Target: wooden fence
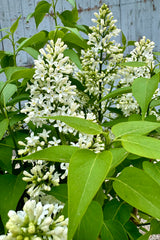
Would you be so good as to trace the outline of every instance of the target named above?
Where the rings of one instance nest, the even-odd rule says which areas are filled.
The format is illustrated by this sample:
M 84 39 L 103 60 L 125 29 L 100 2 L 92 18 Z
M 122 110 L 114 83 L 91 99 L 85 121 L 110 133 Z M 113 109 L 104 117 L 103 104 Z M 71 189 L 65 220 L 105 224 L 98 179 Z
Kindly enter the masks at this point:
M 160 51 L 160 0 L 77 0 L 77 5 L 79 12 L 79 24 L 83 24 L 92 25 L 91 18 L 93 18 L 93 13 L 98 10 L 103 3 L 107 3 L 113 13 L 114 17 L 118 20 L 117 25 L 123 32 L 126 36 L 128 40 L 138 40 L 144 35 L 156 43 L 155 51 Z M 50 31 L 54 29 L 53 20 L 46 14 L 44 21 L 40 25 L 37 31 L 35 25 L 33 18 L 26 24 L 26 18 L 29 13 L 33 12 L 38 0 L 0 0 L 0 28 L 10 27 L 20 14 L 22 16 L 19 25 L 15 35 L 16 39 L 18 39 L 21 37 L 30 37 L 35 33 L 43 29 Z M 18 65 L 22 66 L 26 66 L 30 64 L 34 60 L 26 54 L 24 53 L 19 55 L 18 61 Z M 65 0 L 58 0 L 58 11 L 61 12 L 62 10 L 70 8 L 69 3 Z M 0 43 L 0 50 L 4 50 L 8 51 L 12 49 L 9 41 L 5 40 Z M 0 38 L 4 36 L 4 32 L 0 32 Z M 120 36 L 118 40 L 120 42 Z M 52 0 L 47 0 L 50 2 Z

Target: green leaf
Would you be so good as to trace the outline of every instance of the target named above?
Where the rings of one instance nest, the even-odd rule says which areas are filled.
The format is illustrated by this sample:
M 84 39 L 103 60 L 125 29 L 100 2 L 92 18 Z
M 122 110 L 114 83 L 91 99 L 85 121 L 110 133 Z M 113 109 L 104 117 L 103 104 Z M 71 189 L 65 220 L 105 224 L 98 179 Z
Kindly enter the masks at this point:
M 136 134 L 131 135 L 130 133 L 130 135 L 126 135 L 121 138 L 122 144 L 123 147 L 129 152 L 135 154 L 139 156 L 148 158 L 153 159 L 160 159 L 160 140 L 150 137 L 143 136 Z
M 10 35 L 11 34 L 6 34 L 5 36 L 0 39 L 0 43 L 1 42 L 5 39 L 9 39 Z
M 153 52 L 154 55 L 156 55 L 160 56 L 160 52 Z
M 131 93 L 132 91 L 132 87 L 122 87 L 124 88 L 119 88 L 115 90 L 114 90 L 110 93 L 105 96 L 105 97 L 100 100 L 100 102 L 105 101 L 105 100 L 110 98 L 114 98 L 120 95 L 127 93 Z
M 142 119 L 141 115 L 137 114 L 133 114 L 128 117 L 128 121 L 141 121 Z
M 48 161 L 58 162 L 62 162 L 69 163 L 70 161 L 71 156 L 76 152 L 79 148 L 71 146 L 65 145 L 61 145 L 59 146 L 55 146 L 44 149 L 36 152 L 32 154 L 28 155 L 24 157 L 21 157 L 15 160 L 39 160 L 37 159 Z
M 112 148 L 108 150 L 112 153 L 113 160 L 112 158 L 111 170 L 112 169 L 116 167 L 121 163 L 122 163 L 127 156 L 128 156 L 128 152 L 123 148 Z
M 0 82 L 0 94 L 1 92 L 0 97 L 0 101 L 2 104 L 6 104 L 8 101 L 13 95 L 17 90 L 17 89 L 16 85 L 12 84 L 7 84 L 3 82 Z
M 8 128 L 8 119 L 5 119 L 1 121 L 0 124 L 0 140 L 1 140 L 5 133 Z
M 76 36 L 83 41 L 84 40 L 80 34 L 77 28 L 73 27 L 69 27 L 65 26 L 61 27 L 63 26 L 57 26 L 57 28 L 59 28 L 70 31 L 72 33 Z
M 16 124 L 21 121 L 25 119 L 26 118 L 26 114 L 15 114 L 17 115 L 13 115 L 10 120 L 10 124 L 11 128 L 14 124 Z
M 12 66 L 14 67 L 9 67 L 5 68 L 5 72 L 7 80 L 10 81 L 11 79 L 12 74 L 17 71 L 21 70 L 25 70 L 27 68 L 23 67 L 16 67 Z
M 89 205 L 98 190 L 105 179 L 110 169 L 111 164 L 112 160 L 112 156 L 109 151 L 105 151 L 101 153 L 97 154 L 89 150 L 84 149 L 76 152 L 72 157 L 70 163 L 68 177 L 68 208 L 69 214 L 68 212 L 69 217 L 68 240 L 71 240 L 79 224 Z
M 10 55 L 8 56 L 13 55 L 13 53 L 8 51 L 0 51 L 0 59 L 1 59 L 6 55 Z
M 37 33 L 31 37 L 26 39 L 25 40 L 21 42 L 16 51 L 17 52 L 19 52 L 22 48 L 26 47 L 31 46 L 40 42 L 46 42 L 48 38 L 46 32 L 47 31 L 39 31 L 41 32 Z
M 51 6 L 51 4 L 46 1 L 40 1 L 39 3 L 38 1 L 37 7 L 36 5 L 35 12 L 31 15 L 34 16 L 36 25 L 36 27 L 37 29 L 39 25 L 42 21 L 46 13 L 49 13 L 49 10 Z
M 144 163 L 143 161 L 143 167 L 144 171 L 160 185 L 160 165 L 159 163 L 155 164 L 145 161 Z
M 127 233 L 131 240 L 139 239 L 137 238 L 141 236 L 141 235 L 138 230 L 137 226 L 131 221 L 128 221 L 125 225 L 124 227 Z
M 106 120 L 103 124 L 102 122 L 102 126 L 107 127 L 112 127 L 116 124 L 120 123 L 121 122 L 127 122 L 128 121 L 128 117 L 119 117 L 111 121 L 110 119 L 108 122 Z
M 132 85 L 132 91 L 133 95 L 136 99 L 142 111 L 142 119 L 144 119 L 146 113 L 148 108 L 148 106 L 152 98 L 155 91 L 158 87 L 159 79 L 159 74 L 155 74 L 152 78 L 144 78 L 142 77 L 135 79 Z
M 11 80 L 16 80 L 24 78 L 31 79 L 32 78 L 34 73 L 35 73 L 35 69 L 29 69 L 25 68 L 27 69 L 21 69 L 14 72 L 11 76 Z
M 152 100 L 150 104 L 150 108 L 155 107 L 160 105 L 160 99 L 156 99 L 158 100 Z
M 18 18 L 13 24 L 10 29 L 10 32 L 13 34 L 16 30 L 18 26 L 20 18 L 21 18 L 21 14 Z
M 106 196 L 102 187 L 103 186 L 101 186 L 95 196 L 93 200 L 98 202 L 102 207 L 104 203 L 104 201 L 106 198 Z
M 96 135 L 102 133 L 102 127 L 96 123 L 92 122 L 94 121 L 84 119 L 82 118 L 77 117 L 63 116 L 55 116 L 51 117 L 46 117 L 44 118 L 50 119 L 59 120 L 65 123 L 69 126 L 79 131 L 87 134 L 91 134 Z
M 5 71 L 4 70 L 3 68 L 0 68 L 0 74 Z
M 104 240 L 128 240 L 128 238 L 125 230 L 121 223 L 117 221 L 113 220 L 106 220 L 108 221 L 104 221 L 101 232 L 101 239 Z
M 147 66 L 147 63 L 143 62 L 137 62 L 139 61 L 135 62 L 125 62 L 121 64 L 122 66 L 133 67 L 140 67 Z
M 128 41 L 127 46 L 134 46 L 136 41 Z
M 64 37 L 65 33 L 62 31 L 57 29 L 54 31 L 50 31 L 48 37 L 49 35 L 49 39 L 53 39 L 54 41 L 55 43 L 59 37 L 60 38 L 62 39 Z
M 82 83 L 78 80 L 72 77 L 69 78 L 71 82 L 71 85 L 75 85 L 78 90 L 84 93 L 85 88 L 86 89 L 84 85 L 82 85 Z
M 123 32 L 121 32 L 122 34 L 122 43 L 125 47 L 126 43 L 126 38 Z
M 151 234 L 150 230 L 149 232 L 148 232 L 145 234 L 139 237 L 137 240 L 148 240 Z
M 83 69 L 82 68 L 79 56 L 78 55 L 74 50 L 70 49 L 66 49 L 64 52 L 64 56 L 68 56 L 71 60 L 73 62 L 74 62 L 79 69 Z
M 155 181 L 146 173 L 144 171 L 134 167 L 126 167 L 122 172 L 118 178 L 116 178 L 113 184 L 113 187 L 117 194 L 125 201 L 134 207 L 156 218 L 160 218 L 160 198 L 157 196 L 160 196 L 160 188 L 156 181 Z
M 119 221 L 122 225 L 126 224 L 129 219 L 130 219 L 132 210 L 133 208 L 129 205 L 127 204 L 123 201 L 118 201 L 117 199 L 113 199 L 105 204 L 103 213 L 104 215 L 104 220 L 108 220 L 110 219 Z
M 21 102 L 19 101 L 29 100 L 29 94 L 25 93 L 23 95 L 23 93 L 11 99 L 7 104 L 7 106 L 11 106 L 16 103 Z
M 78 10 L 76 9 L 71 10 L 73 11 L 66 10 L 62 12 L 62 13 L 58 15 L 61 20 L 61 22 L 62 22 L 64 26 L 72 27 L 76 25 L 76 23 L 78 20 Z
M 12 171 L 12 148 L 4 145 L 0 145 L 0 168 L 9 173 L 13 172 Z
M 29 14 L 28 14 L 26 19 L 26 23 L 28 23 L 31 17 L 32 18 L 34 16 L 34 12 Z
M 92 32 L 91 31 L 87 25 L 80 25 L 76 24 L 75 26 L 78 30 L 83 32 L 84 33 L 88 35 L 88 33 Z
M 74 9 L 76 7 L 76 3 L 75 0 L 67 0 L 73 7 Z
M 87 210 L 81 221 L 81 222 L 78 227 L 77 231 L 74 238 L 72 239 L 79 240 L 97 240 L 97 238 L 101 229 L 103 222 L 103 214 L 101 206 L 96 201 L 92 201 Z
M 9 210 L 16 210 L 16 209 L 18 202 L 24 191 L 26 186 L 26 183 L 22 180 L 22 176 L 20 175 L 16 176 L 14 175 L 6 174 L 4 175 L 0 175 L 0 213 L 3 224 L 5 225 L 7 220 L 8 220 L 8 216 L 7 215 Z
M 111 130 L 112 130 L 113 134 L 118 138 L 124 135 L 129 134 L 147 134 L 155 129 L 160 127 L 160 123 L 155 122 L 143 121 L 128 121 L 130 122 L 125 122 L 119 123 L 113 126 Z
M 150 229 L 152 234 L 160 234 L 160 221 L 155 220 L 157 219 L 152 219 Z
M 67 35 L 66 33 L 62 39 L 66 44 L 67 42 L 68 47 L 69 45 L 73 46 L 77 46 L 81 48 L 86 49 L 88 47 L 86 41 L 81 39 L 73 33 L 67 33 Z
M 67 184 L 59 184 L 61 185 L 52 187 L 51 191 L 49 192 L 45 192 L 48 194 L 53 196 L 60 201 L 64 203 L 66 203 L 68 199 Z
M 29 131 L 27 130 L 18 130 L 14 132 L 14 137 L 18 147 L 18 141 L 23 141 L 23 143 L 26 139 L 24 138 L 28 137 L 29 133 Z M 8 136 L 5 138 L 6 144 L 14 149 L 15 147 L 13 140 L 10 134 L 9 136 Z
M 5 30 L 9 29 L 9 27 L 4 28 L 0 29 L 0 32 L 3 31 L 7 32 Z
M 4 68 L 10 67 L 14 66 L 14 59 L 13 55 L 5 55 L 1 60 L 1 67 Z
M 22 50 L 26 52 L 35 59 L 38 59 L 39 52 L 33 48 L 31 47 L 24 47 Z

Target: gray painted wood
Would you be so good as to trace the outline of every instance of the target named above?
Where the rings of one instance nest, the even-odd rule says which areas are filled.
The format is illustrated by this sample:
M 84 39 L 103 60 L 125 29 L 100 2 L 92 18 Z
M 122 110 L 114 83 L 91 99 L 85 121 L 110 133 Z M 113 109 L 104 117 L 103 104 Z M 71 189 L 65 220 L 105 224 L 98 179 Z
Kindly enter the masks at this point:
M 113 13 L 114 17 L 118 20 L 117 25 L 123 32 L 126 36 L 128 40 L 138 40 L 145 35 L 148 38 L 154 41 L 156 45 L 155 51 L 160 51 L 160 0 L 77 0 L 77 5 L 79 12 L 79 24 L 93 25 L 92 24 L 91 20 L 94 16 L 94 12 L 98 10 L 102 3 L 107 3 Z M 17 40 L 22 37 L 30 37 L 35 33 L 39 31 L 44 29 L 50 31 L 54 29 L 53 20 L 46 14 L 44 21 L 40 25 L 38 29 L 36 30 L 35 24 L 33 19 L 30 19 L 29 23 L 26 23 L 26 18 L 29 13 L 33 12 L 38 0 L 0 0 L 0 28 L 10 27 L 20 14 L 22 16 L 19 23 L 18 28 L 15 34 L 15 39 Z M 31 57 L 22 52 L 18 58 L 18 65 L 22 66 L 26 66 L 32 63 L 33 61 Z M 58 11 L 60 12 L 66 9 L 71 9 L 70 4 L 65 0 L 59 0 L 57 7 Z M 4 40 L 0 45 L 0 50 L 4 50 L 8 51 L 11 50 L 11 45 L 8 40 Z M 0 32 L 0 37 L 4 36 L 4 32 Z M 120 41 L 120 36 L 117 40 Z M 47 0 L 50 2 L 52 0 Z

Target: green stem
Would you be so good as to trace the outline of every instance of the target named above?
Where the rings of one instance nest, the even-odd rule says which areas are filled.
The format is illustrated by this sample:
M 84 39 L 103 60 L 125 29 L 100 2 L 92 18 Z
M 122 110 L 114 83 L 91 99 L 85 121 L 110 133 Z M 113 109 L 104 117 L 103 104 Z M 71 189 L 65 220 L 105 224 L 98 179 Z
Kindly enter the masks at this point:
M 58 26 L 57 19 L 56 7 L 58 0 L 54 1 L 55 0 L 52 0 L 53 14 L 53 18 L 55 22 L 55 26 L 57 26 L 57 24 Z
M 10 123 L 9 121 L 8 128 L 9 132 L 12 138 L 12 139 L 14 146 L 16 154 L 17 158 L 18 156 L 18 146 L 14 136 L 14 131 L 13 133 L 12 129 L 10 125 Z
M 13 50 L 13 56 L 14 62 L 14 66 L 17 66 L 16 59 L 16 51 L 14 39 L 14 34 L 10 35 L 12 36 L 12 41 L 11 39 Z
M 9 133 L 11 136 L 14 146 L 15 151 L 17 156 L 18 156 L 18 146 L 14 136 L 14 132 L 13 132 L 11 127 L 10 124 L 10 120 L 8 116 L 6 108 L 5 107 L 5 112 L 4 110 L 2 106 L 3 105 L 0 106 L 1 108 L 2 113 L 4 116 L 8 121 L 8 129 Z
M 98 118 L 98 119 L 101 124 L 102 120 L 102 108 L 101 110 L 102 105 L 101 101 L 102 97 L 102 83 L 100 80 L 99 85 L 99 100 L 98 98 L 99 103 Z M 102 71 L 102 63 L 100 63 L 99 68 L 99 73 L 103 72 Z M 100 62 L 102 62 L 102 58 L 103 52 L 101 49 L 100 56 Z

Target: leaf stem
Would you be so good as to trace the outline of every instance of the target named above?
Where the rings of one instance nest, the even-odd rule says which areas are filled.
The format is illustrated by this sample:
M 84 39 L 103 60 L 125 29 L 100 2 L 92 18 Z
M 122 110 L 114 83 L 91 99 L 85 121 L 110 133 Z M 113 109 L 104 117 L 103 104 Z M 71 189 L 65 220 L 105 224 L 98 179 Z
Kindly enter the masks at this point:
M 98 119 L 101 124 L 102 121 L 102 108 L 101 110 L 102 105 L 101 101 L 102 97 L 102 83 L 100 79 L 99 84 L 99 100 L 98 98 L 99 104 L 98 115 Z M 103 51 L 101 50 L 100 54 L 100 58 L 99 73 L 103 72 L 102 71 L 102 59 Z
M 6 107 L 4 105 L 5 111 L 4 110 L 1 104 L 1 110 L 4 116 L 8 121 L 8 130 L 11 136 L 14 146 L 15 152 L 16 152 L 16 156 L 18 156 L 18 146 L 14 136 L 14 134 L 10 125 L 10 120 L 7 113 Z
M 58 26 L 57 19 L 56 7 L 58 0 L 54 1 L 55 0 L 52 0 L 53 14 L 53 18 L 55 22 L 55 26 L 57 26 L 57 24 Z
M 11 40 L 13 49 L 13 54 L 14 66 L 17 66 L 16 59 L 16 51 L 14 39 L 14 34 L 11 34 L 12 38 Z

